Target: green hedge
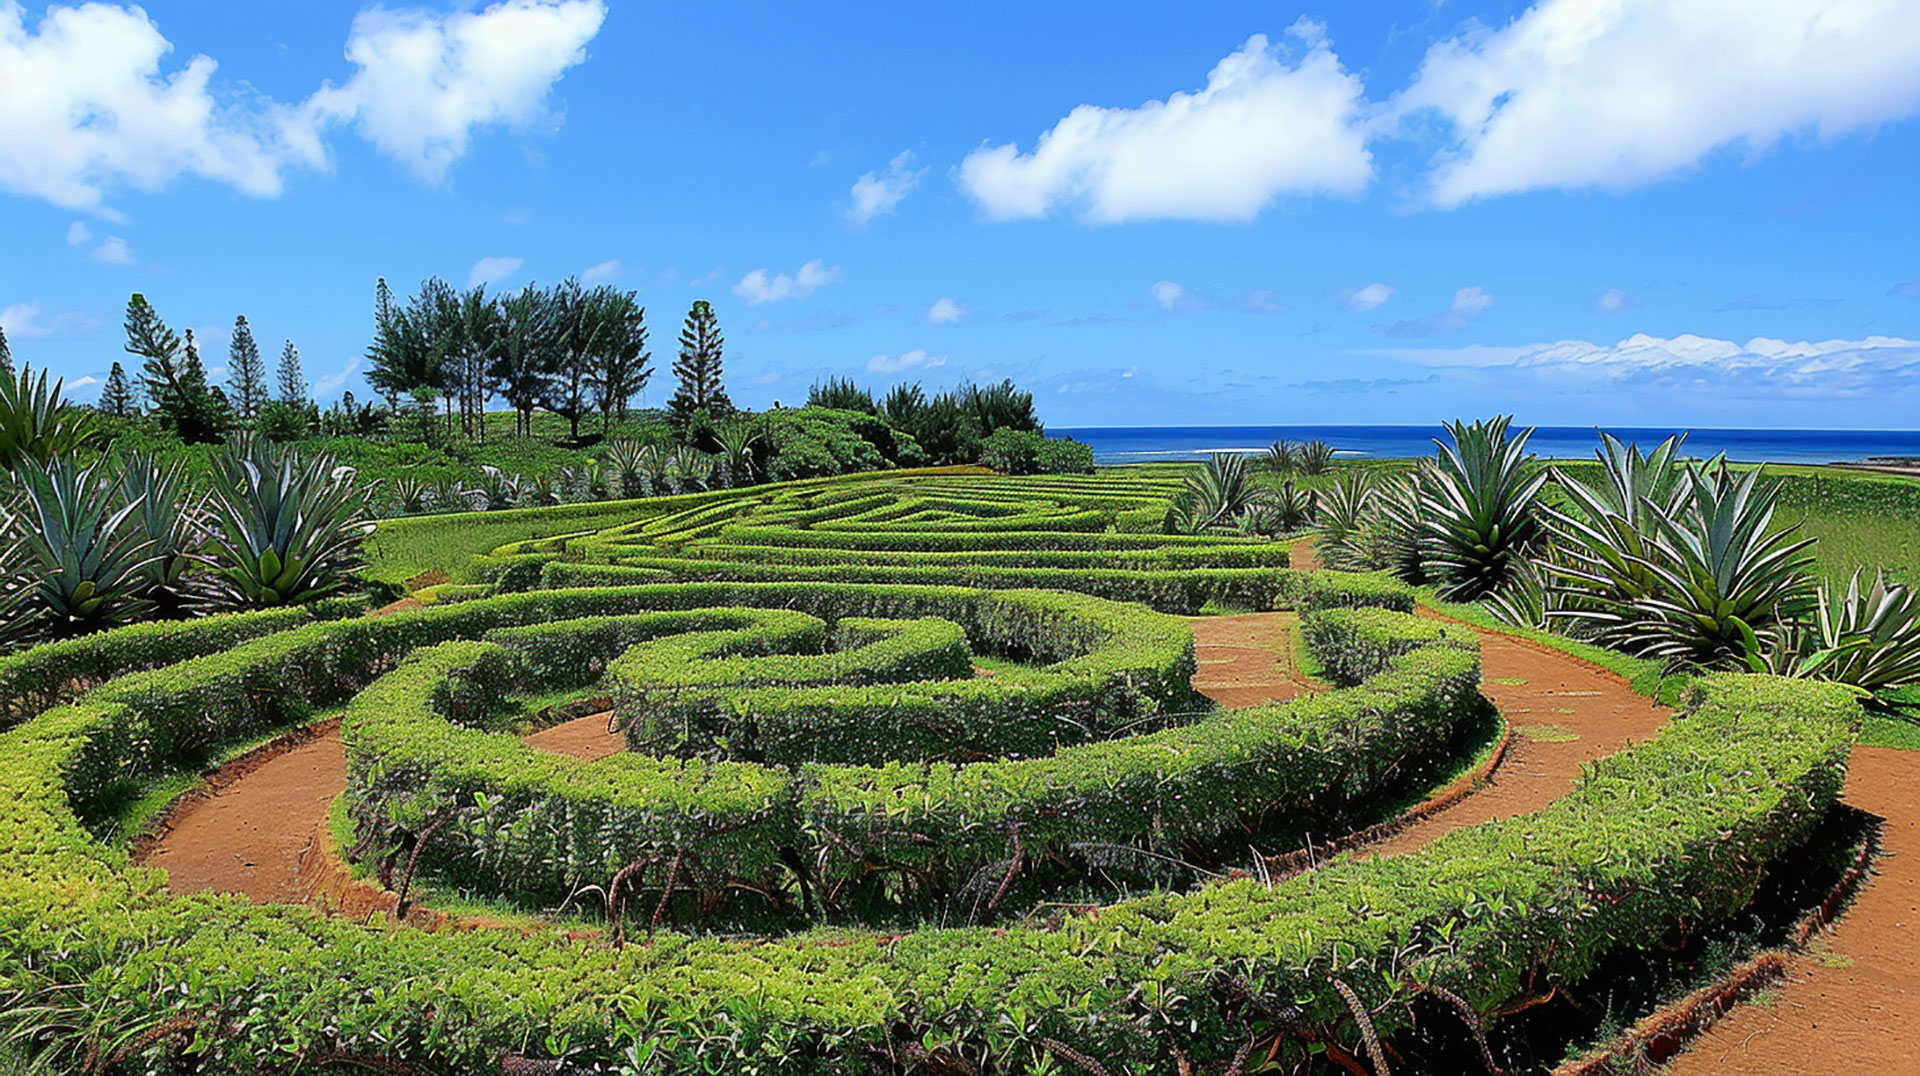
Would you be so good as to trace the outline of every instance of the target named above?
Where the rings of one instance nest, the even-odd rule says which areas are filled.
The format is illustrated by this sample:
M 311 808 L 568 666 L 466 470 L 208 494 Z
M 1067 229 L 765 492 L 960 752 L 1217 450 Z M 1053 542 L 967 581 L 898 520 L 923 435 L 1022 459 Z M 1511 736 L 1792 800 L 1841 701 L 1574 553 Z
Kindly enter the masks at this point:
M 1109 860 L 1131 848 L 1157 863 L 1193 858 L 1226 831 L 1257 830 L 1299 808 L 1329 810 L 1379 794 L 1411 759 L 1436 755 L 1485 710 L 1477 690 L 1477 644 L 1469 633 L 1385 612 L 1372 621 L 1373 633 L 1396 644 L 1377 655 L 1370 682 L 1360 688 L 1268 707 L 1222 712 L 1185 727 L 1069 747 L 1028 759 L 972 763 L 813 764 L 790 777 L 773 770 L 715 768 L 692 775 L 643 767 L 641 786 L 600 801 L 575 764 L 529 767 L 518 744 L 495 744 L 480 757 L 500 774 L 517 774 L 512 794 L 479 781 L 465 753 L 451 778 L 442 775 L 441 751 L 462 750 L 460 742 L 418 731 L 435 716 L 403 711 L 384 680 L 349 709 L 351 800 L 395 835 L 415 833 L 443 814 L 459 822 L 423 863 L 465 886 L 552 900 L 636 860 L 675 861 L 713 887 L 744 878 L 765 887 L 769 846 L 804 864 L 815 887 L 833 892 L 874 872 L 910 871 L 930 893 L 950 895 L 988 865 L 1020 854 L 1035 863 L 1084 858 L 1097 846 Z M 771 760 L 802 755 L 862 759 L 965 742 L 986 753 L 1035 724 L 1047 736 L 1052 722 L 1037 720 L 1091 687 L 1115 683 L 1116 655 L 1109 645 L 1035 675 L 860 689 L 756 686 L 756 681 L 794 679 L 751 670 L 697 736 L 749 741 Z M 619 645 L 642 626 L 655 637 L 610 668 L 616 683 L 636 665 L 704 687 L 710 680 L 691 659 L 719 648 L 765 652 L 819 641 L 819 622 L 790 612 L 755 621 L 745 610 L 712 610 L 710 616 L 751 626 L 660 638 L 665 622 L 638 617 L 516 628 L 489 635 L 525 653 L 525 671 L 594 664 L 585 654 Z M 697 812 L 712 829 L 673 831 L 633 818 L 658 780 L 690 782 L 714 794 Z M 1001 627 L 1001 639 L 1033 638 L 1048 629 L 1048 608 L 1100 613 L 1104 604 L 1067 595 L 990 594 L 984 604 L 1029 623 Z M 428 665 L 393 673 L 417 699 L 435 698 L 430 681 L 446 669 Z M 687 753 L 674 733 L 648 731 L 631 742 L 666 754 Z M 756 856 L 708 837 L 750 832 Z M 406 727 L 369 738 L 359 730 L 390 720 Z M 536 789 L 553 771 L 567 779 L 543 799 Z M 1086 680 L 1063 672 L 1076 663 L 1105 672 Z M 679 820 L 688 807 L 677 799 L 664 814 Z M 562 639 L 585 640 L 561 654 L 550 648 Z M 732 787 L 735 774 L 757 775 L 745 789 Z M 966 713 L 1006 715 L 968 723 Z M 1341 610 L 1307 617 L 1350 618 Z M 1024 710 L 1003 700 L 1030 699 Z
M 551 562 L 542 567 L 542 585 L 556 589 L 655 582 L 664 572 L 680 579 L 708 581 L 797 581 L 891 584 L 951 584 L 992 589 L 1033 588 L 1079 592 L 1114 600 L 1139 602 L 1161 612 L 1192 616 L 1211 603 L 1252 610 L 1379 606 L 1408 612 L 1415 604 L 1415 590 L 1384 573 L 1298 572 L 1277 568 L 1201 568 L 1164 570 L 920 565 L 806 565 L 657 557 L 628 559 L 618 565 Z
M 1044 1036 L 1101 1059 L 1110 1069 L 1165 1070 L 1173 1052 L 1218 1067 L 1245 1042 L 1276 1030 L 1243 997 L 1282 999 L 1299 1025 L 1357 1045 L 1330 976 L 1352 985 L 1386 1034 L 1406 1026 L 1406 997 L 1424 984 L 1448 986 L 1484 1014 L 1518 997 L 1523 976 L 1539 968 L 1549 983 L 1574 981 L 1609 952 L 1656 943 L 1676 924 L 1723 916 L 1747 900 L 1768 862 L 1799 843 L 1837 794 L 1858 709 L 1848 694 L 1825 685 L 1741 676 L 1707 678 L 1692 711 L 1653 740 L 1592 766 L 1571 795 L 1540 812 L 1459 832 L 1409 856 L 1345 861 L 1270 888 L 1250 879 L 1122 902 L 1044 929 L 925 929 L 897 937 L 829 929 L 772 941 L 742 942 L 663 935 L 623 951 L 538 931 L 375 931 L 299 908 L 264 908 L 230 896 L 170 897 L 156 872 L 135 870 L 77 826 L 65 794 L 70 766 L 111 715 L 141 699 L 96 693 L 0 736 L 0 985 L 91 1013 L 93 1033 L 113 1040 L 179 1017 L 198 1032 L 207 1070 L 251 1073 L 335 1055 L 392 1057 L 440 1071 L 497 1072 L 502 1050 L 544 1055 L 570 1042 L 576 1062 L 620 1065 L 645 1055 L 653 1071 L 825 1073 L 885 1068 L 881 1058 L 911 1042 L 1015 1072 L 1042 1068 Z M 133 1055 L 156 1058 L 177 1041 L 154 1038 Z
M 173 664 L 189 658 L 229 649 L 241 642 L 316 620 L 335 619 L 364 611 L 365 603 L 357 599 L 331 599 L 306 606 L 230 613 L 189 620 L 144 622 L 42 646 L 0 658 L 0 731 L 61 702 L 77 697 L 91 686 L 126 673 Z

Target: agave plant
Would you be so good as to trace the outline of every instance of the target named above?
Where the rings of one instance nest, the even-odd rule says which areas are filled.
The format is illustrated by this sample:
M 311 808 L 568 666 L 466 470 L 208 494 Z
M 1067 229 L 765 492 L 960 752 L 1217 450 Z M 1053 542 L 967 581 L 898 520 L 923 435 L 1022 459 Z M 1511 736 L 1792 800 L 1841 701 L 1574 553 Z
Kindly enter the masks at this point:
M 1861 589 L 1861 571 L 1854 572 L 1844 597 L 1838 597 L 1823 583 L 1817 590 L 1811 640 L 1816 650 L 1804 658 L 1797 672 L 1848 684 L 1877 695 L 1920 683 L 1920 601 L 1910 587 L 1891 582 L 1878 571 L 1870 588 Z
M 1809 575 L 1811 539 L 1794 540 L 1797 527 L 1773 529 L 1772 521 L 1781 488 L 1778 483 L 1763 483 L 1759 468 L 1738 476 L 1720 457 L 1689 470 L 1675 511 L 1643 498 L 1651 525 L 1643 533 L 1646 552 L 1631 559 L 1651 572 L 1656 583 L 1650 593 L 1633 600 L 1619 634 L 1627 646 L 1649 656 L 1664 657 L 1703 667 L 1751 668 L 1754 657 L 1781 647 L 1795 620 L 1812 607 L 1813 589 Z
M 1596 454 L 1602 469 L 1592 482 L 1557 468 L 1553 477 L 1571 503 L 1566 509 L 1543 505 L 1556 557 L 1543 565 L 1546 586 L 1561 596 L 1550 615 L 1569 633 L 1613 644 L 1623 643 L 1623 624 L 1635 619 L 1634 608 L 1664 585 L 1649 564 L 1648 534 L 1656 523 L 1656 511 L 1670 518 L 1681 516 L 1690 486 L 1685 469 L 1675 461 L 1685 436 L 1669 437 L 1650 454 L 1642 454 L 1636 444 L 1624 444 L 1603 430 Z
M 1217 527 L 1231 526 L 1252 507 L 1264 499 L 1264 492 L 1255 485 L 1246 454 L 1213 453 L 1204 464 L 1188 473 L 1184 490 L 1176 496 L 1169 514 L 1169 525 L 1191 534 Z
M 527 480 L 525 487 L 525 495 L 531 505 L 541 507 L 550 507 L 559 504 L 561 487 L 554 476 L 549 474 L 538 474 Z
M 470 493 L 456 477 L 447 477 L 439 480 L 432 486 L 431 497 L 432 505 L 437 511 L 446 512 L 469 511 L 472 507 Z
M 143 572 L 153 558 L 152 543 L 134 518 L 141 505 L 116 496 L 116 482 L 101 461 L 82 468 L 68 457 L 57 457 L 47 464 L 27 456 L 16 470 L 20 491 L 19 510 L 9 514 L 10 548 L 6 562 L 20 571 L 13 599 L 16 615 L 59 639 L 125 623 L 147 610 L 141 596 Z
M 1290 477 L 1266 500 L 1278 521 L 1282 532 L 1289 533 L 1298 532 L 1312 525 L 1318 514 L 1319 499 L 1315 491 L 1299 488 Z
M 606 501 L 612 496 L 606 469 L 597 463 L 591 462 L 583 466 L 580 478 L 582 493 L 589 499 L 595 501 Z
M 191 573 L 204 559 L 197 551 L 203 540 L 201 519 L 204 497 L 191 488 L 184 467 L 178 463 L 164 467 L 151 454 L 133 453 L 122 462 L 117 491 L 121 503 L 135 508 L 128 521 L 149 541 L 148 558 L 138 573 L 137 596 L 163 618 L 182 615 L 197 603 Z
M 394 478 L 392 485 L 395 507 L 403 514 L 417 514 L 425 510 L 432 488 L 424 479 L 412 474 L 403 474 Z
M 667 458 L 667 479 L 675 490 L 684 493 L 698 492 L 706 488 L 714 468 L 705 455 L 690 448 L 686 448 Z
M 481 481 L 472 489 L 481 498 L 483 510 L 496 511 L 514 507 L 526 498 L 526 482 L 521 476 L 491 465 L 483 465 Z
M 674 454 L 658 444 L 647 444 L 642 454 L 640 464 L 646 487 L 655 495 L 666 495 L 674 492 L 673 478 L 676 465 Z
M 1509 437 L 1509 416 L 1470 423 L 1454 422 L 1445 426 L 1454 444 L 1436 443 L 1440 449 L 1422 487 L 1420 534 L 1425 567 L 1448 599 L 1481 601 L 1515 582 L 1542 538 L 1543 525 L 1536 501 L 1548 475 L 1525 449 L 1532 430 Z
M 1299 469 L 1300 447 L 1294 442 L 1283 439 L 1274 441 L 1268 448 L 1264 460 L 1269 470 L 1279 474 L 1293 474 Z
M 1381 567 L 1373 559 L 1367 543 L 1367 530 L 1375 496 L 1374 482 L 1369 472 L 1351 469 L 1319 497 L 1315 550 L 1323 566 L 1338 570 L 1353 571 Z
M 1380 483 L 1370 501 L 1361 540 L 1368 566 L 1386 568 L 1408 582 L 1418 585 L 1427 582 L 1423 545 L 1423 521 L 1428 489 L 1432 484 L 1433 463 L 1424 460 L 1416 469 L 1396 475 Z
M 217 457 L 210 509 L 214 574 L 225 604 L 236 606 L 274 606 L 306 602 L 350 587 L 363 565 L 360 549 L 373 527 L 365 518 L 366 493 L 325 455 L 307 456 L 262 445 L 249 449 L 231 447 Z
M 92 420 L 91 413 L 68 405 L 62 398 L 63 379 L 49 384 L 44 369 L 36 376 L 24 365 L 17 374 L 0 370 L 0 473 L 18 467 L 23 460 L 36 460 L 43 464 L 100 440 L 101 432 Z
M 752 485 L 755 480 L 755 450 L 760 440 L 759 435 L 753 432 L 743 423 L 737 423 L 721 430 L 719 434 L 722 480 L 727 487 L 734 488 Z
M 1335 451 L 1331 445 L 1324 441 L 1315 439 L 1299 447 L 1297 468 L 1303 475 L 1316 476 L 1328 474 L 1333 470 Z
M 619 440 L 609 445 L 605 457 L 605 467 L 609 474 L 610 482 L 618 487 L 623 497 L 632 498 L 646 495 L 644 480 L 647 460 L 654 447 L 630 440 Z

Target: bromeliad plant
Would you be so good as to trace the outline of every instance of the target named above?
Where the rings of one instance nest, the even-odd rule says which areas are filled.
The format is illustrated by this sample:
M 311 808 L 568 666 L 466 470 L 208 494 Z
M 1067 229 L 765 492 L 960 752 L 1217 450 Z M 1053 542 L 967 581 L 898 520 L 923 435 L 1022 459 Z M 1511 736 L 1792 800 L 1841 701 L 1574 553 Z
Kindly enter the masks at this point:
M 224 603 L 235 606 L 275 606 L 306 602 L 345 589 L 362 568 L 361 548 L 373 525 L 366 519 L 367 493 L 355 484 L 351 472 L 324 455 L 305 457 L 260 444 L 252 446 L 231 446 L 218 457 L 210 509 L 214 579 Z
M 146 538 L 149 546 L 147 559 L 138 572 L 136 595 L 162 618 L 181 616 L 203 600 L 193 575 L 203 560 L 198 551 L 203 542 L 202 527 L 204 495 L 191 487 L 185 468 L 179 463 L 163 467 L 154 455 L 134 452 L 121 465 L 118 494 L 121 502 L 134 510 L 127 522 Z
M 49 383 L 44 369 L 35 376 L 31 368 L 23 366 L 17 374 L 0 370 L 0 473 L 16 468 L 29 459 L 48 465 L 52 460 L 98 442 L 102 433 L 91 420 L 91 413 L 68 405 L 62 398 L 63 379 Z
M 1627 626 L 1639 619 L 1634 610 L 1664 585 L 1651 565 L 1649 536 L 1657 519 L 1684 516 L 1690 483 L 1675 459 L 1685 437 L 1669 437 L 1649 455 L 1603 431 L 1597 455 L 1602 470 L 1592 482 L 1555 467 L 1553 477 L 1570 502 L 1566 508 L 1544 506 L 1555 556 L 1543 566 L 1544 585 L 1562 596 L 1551 617 L 1572 634 L 1610 645 L 1624 644 L 1631 633 Z
M 1169 530 L 1185 533 L 1200 533 L 1213 528 L 1234 526 L 1240 518 L 1265 500 L 1265 492 L 1256 484 L 1246 455 L 1232 453 L 1213 453 L 1204 464 L 1187 475 L 1185 489 L 1173 499 L 1167 520 Z
M 66 456 L 44 464 L 30 457 L 18 468 L 19 510 L 9 514 L 9 564 L 18 568 L 10 619 L 16 632 L 43 633 L 61 639 L 128 622 L 145 612 L 148 604 L 142 598 L 143 572 L 154 559 L 153 544 L 134 518 L 142 502 L 128 503 L 116 495 L 117 482 L 105 460 L 82 467 Z
M 1508 415 L 1489 420 L 1447 423 L 1453 445 L 1436 442 L 1440 450 L 1421 483 L 1419 534 L 1425 570 L 1434 578 L 1444 596 L 1457 600 L 1481 600 L 1515 583 L 1543 537 L 1543 523 L 1537 506 L 1540 491 L 1549 476 L 1525 448 L 1532 429 L 1510 437 Z
M 1920 600 L 1909 586 L 1890 582 L 1882 573 L 1876 573 L 1872 586 L 1862 590 L 1860 571 L 1854 572 L 1844 596 L 1838 596 L 1824 583 L 1818 589 L 1809 641 L 1814 650 L 1803 658 L 1794 672 L 1854 686 L 1882 699 L 1889 692 L 1920 684 Z
M 1623 609 L 1619 635 L 1624 646 L 1647 656 L 1667 658 L 1704 668 L 1748 668 L 1756 657 L 1785 644 L 1794 621 L 1811 610 L 1814 590 L 1809 576 L 1811 539 L 1794 540 L 1797 528 L 1773 529 L 1772 522 L 1780 492 L 1779 483 L 1763 483 L 1759 468 L 1738 475 L 1719 457 L 1688 470 L 1674 509 L 1641 499 L 1649 521 L 1642 535 L 1646 552 L 1629 556 L 1631 562 L 1649 571 L 1656 583 L 1649 594 L 1631 599 Z

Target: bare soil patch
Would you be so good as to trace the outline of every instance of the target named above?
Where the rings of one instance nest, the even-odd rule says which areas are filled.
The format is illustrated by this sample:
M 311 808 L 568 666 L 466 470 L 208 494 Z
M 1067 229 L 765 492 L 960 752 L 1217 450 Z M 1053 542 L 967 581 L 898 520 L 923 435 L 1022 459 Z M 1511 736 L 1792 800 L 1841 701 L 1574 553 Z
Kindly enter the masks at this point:
M 625 749 L 624 734 L 608 732 L 610 712 L 600 712 L 556 724 L 522 738 L 524 743 L 539 750 L 590 761 L 617 754 Z
M 1657 733 L 1668 722 L 1671 711 L 1638 694 L 1618 675 L 1557 650 L 1501 634 L 1481 630 L 1483 692 L 1491 698 L 1514 731 L 1502 765 L 1483 786 L 1372 848 L 1377 854 L 1397 854 L 1417 849 L 1451 830 L 1537 810 L 1569 792 L 1585 761 L 1616 753 Z M 1527 734 L 1531 726 L 1542 733 L 1538 738 Z
M 1805 953 L 1791 958 L 1784 982 L 1760 1004 L 1742 1006 L 1728 1013 L 1669 1066 L 1673 1076 L 1748 1074 L 1752 1076 L 1813 1076 L 1864 1073 L 1920 1073 L 1920 831 L 1920 752 L 1861 746 L 1853 749 L 1843 798 L 1846 803 L 1883 819 L 1882 853 L 1850 909 Z
M 1194 630 L 1197 670 L 1191 683 L 1196 690 L 1224 707 L 1243 707 L 1292 698 L 1317 688 L 1298 669 L 1293 654 L 1294 613 L 1254 613 L 1241 615 L 1185 618 Z

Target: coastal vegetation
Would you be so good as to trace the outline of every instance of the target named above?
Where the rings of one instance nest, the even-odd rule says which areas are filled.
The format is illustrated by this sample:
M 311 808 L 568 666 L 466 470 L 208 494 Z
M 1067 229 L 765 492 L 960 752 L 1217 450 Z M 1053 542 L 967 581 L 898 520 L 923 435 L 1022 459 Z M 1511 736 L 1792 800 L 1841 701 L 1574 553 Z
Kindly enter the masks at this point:
M 1920 676 L 1920 603 L 1902 576 L 1822 573 L 1815 521 L 1899 516 L 1909 504 L 1897 482 L 1688 459 L 1678 438 L 1646 450 L 1603 436 L 1593 462 L 1539 460 L 1507 418 L 1453 423 L 1430 459 L 1356 464 L 1322 442 L 1180 466 L 1095 469 L 1086 446 L 1045 437 L 1031 396 L 1006 383 L 939 392 L 822 381 L 802 407 L 747 414 L 724 393 L 723 340 L 711 306 L 690 312 L 665 413 L 609 402 L 604 386 L 645 382 L 641 312 L 616 293 L 564 287 L 499 299 L 429 284 L 405 302 L 382 292 L 377 333 L 399 371 L 422 339 L 451 371 L 324 414 L 298 399 L 297 349 L 285 347 L 276 397 L 250 339 L 214 387 L 194 346 L 136 296 L 126 323 L 145 402 L 83 409 L 25 365 L 0 383 L 0 451 L 7 464 L 0 690 L 0 1061 L 25 1071 L 994 1072 L 1244 1071 L 1255 1055 L 1290 1072 L 1440 1070 L 1465 1058 L 1524 1070 L 1606 1035 L 1543 1030 L 1520 1016 L 1567 992 L 1616 996 L 1610 1014 L 1645 1015 L 1662 996 L 1618 968 L 1657 964 L 1689 983 L 1773 936 L 1748 924 L 1805 908 L 1782 880 L 1835 877 L 1854 840 L 1836 803 L 1855 737 L 1908 719 Z M 1574 775 L 1572 791 L 1526 814 L 1447 829 L 1393 855 L 1342 855 L 1474 791 L 1517 733 L 1495 712 L 1489 655 L 1515 637 L 1686 716 Z M 230 781 L 306 744 L 334 745 L 342 762 L 293 858 L 332 882 L 266 902 L 184 888 L 145 859 L 209 770 Z M 1223 704 L 1206 693 L 1200 635 L 1226 620 L 1281 631 L 1299 677 L 1283 694 Z

